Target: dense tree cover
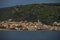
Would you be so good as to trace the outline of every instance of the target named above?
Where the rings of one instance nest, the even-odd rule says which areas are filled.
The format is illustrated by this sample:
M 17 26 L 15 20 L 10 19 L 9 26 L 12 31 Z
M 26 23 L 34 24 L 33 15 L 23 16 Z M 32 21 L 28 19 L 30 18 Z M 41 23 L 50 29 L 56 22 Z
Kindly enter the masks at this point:
M 12 19 L 16 21 L 26 20 L 29 21 L 37 21 L 38 19 L 42 22 L 46 24 L 51 24 L 55 21 L 58 21 L 59 23 L 60 19 L 60 5 L 56 6 L 58 5 L 54 6 L 56 5 L 52 5 L 48 4 L 50 5 L 42 4 L 30 4 L 26 5 L 20 5 L 19 7 L 19 5 L 12 7 L 4 8 L 0 8 L 0 19 L 1 21 L 5 20 Z

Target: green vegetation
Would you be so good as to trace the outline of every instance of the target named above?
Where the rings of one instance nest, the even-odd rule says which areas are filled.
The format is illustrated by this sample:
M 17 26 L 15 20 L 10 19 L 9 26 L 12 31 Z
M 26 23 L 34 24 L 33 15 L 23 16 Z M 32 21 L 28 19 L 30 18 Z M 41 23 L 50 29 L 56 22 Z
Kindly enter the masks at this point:
M 46 24 L 52 24 L 54 21 L 58 21 L 59 23 L 60 19 L 60 5 L 57 6 L 57 5 L 43 4 L 29 4 L 27 5 L 20 5 L 19 7 L 19 5 L 12 7 L 4 8 L 0 8 L 0 20 L 2 21 L 10 19 L 12 19 L 16 21 L 26 20 L 29 21 L 37 21 L 38 19 L 42 22 Z

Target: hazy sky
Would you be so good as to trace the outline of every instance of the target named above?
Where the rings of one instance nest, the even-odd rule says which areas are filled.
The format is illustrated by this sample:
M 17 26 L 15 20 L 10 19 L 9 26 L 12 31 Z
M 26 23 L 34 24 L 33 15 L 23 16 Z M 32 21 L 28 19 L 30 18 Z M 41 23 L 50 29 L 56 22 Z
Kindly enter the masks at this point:
M 0 8 L 5 7 L 13 6 L 18 5 L 26 4 L 37 3 L 59 3 L 60 1 L 60 0 L 0 0 Z

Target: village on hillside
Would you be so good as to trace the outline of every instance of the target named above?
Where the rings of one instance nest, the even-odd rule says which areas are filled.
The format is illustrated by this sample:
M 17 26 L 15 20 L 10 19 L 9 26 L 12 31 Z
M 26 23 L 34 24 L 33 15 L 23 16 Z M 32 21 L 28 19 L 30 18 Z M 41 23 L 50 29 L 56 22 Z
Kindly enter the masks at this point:
M 3 29 L 10 30 L 27 30 L 31 31 L 42 30 L 60 30 L 60 23 L 54 22 L 53 25 L 48 25 L 44 24 L 38 20 L 37 22 L 33 22 L 21 21 L 19 22 L 15 21 L 11 21 L 11 19 L 8 21 L 0 21 L 0 30 L 5 30 Z

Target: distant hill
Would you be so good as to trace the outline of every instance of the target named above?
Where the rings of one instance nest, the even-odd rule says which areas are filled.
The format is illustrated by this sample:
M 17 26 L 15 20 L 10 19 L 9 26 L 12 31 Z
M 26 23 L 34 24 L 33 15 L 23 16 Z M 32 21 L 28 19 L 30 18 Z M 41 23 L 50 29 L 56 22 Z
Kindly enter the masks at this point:
M 50 3 L 46 4 L 48 3 L 42 3 L 45 5 L 56 6 L 60 6 L 60 3 Z
M 59 23 L 60 19 L 60 5 L 58 5 L 58 6 L 54 4 L 55 5 L 49 4 L 29 4 L 27 5 L 19 5 L 11 7 L 4 8 L 0 8 L 0 20 L 2 21 L 10 19 L 12 19 L 16 21 L 26 20 L 29 21 L 37 21 L 38 19 L 42 22 L 46 24 L 51 24 L 55 21 L 58 21 Z

